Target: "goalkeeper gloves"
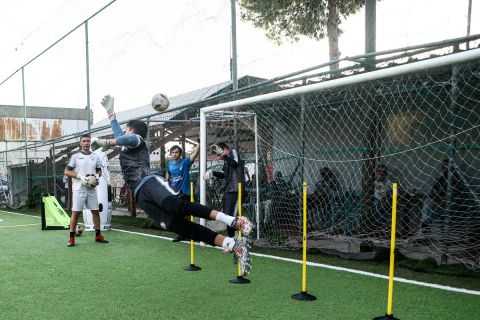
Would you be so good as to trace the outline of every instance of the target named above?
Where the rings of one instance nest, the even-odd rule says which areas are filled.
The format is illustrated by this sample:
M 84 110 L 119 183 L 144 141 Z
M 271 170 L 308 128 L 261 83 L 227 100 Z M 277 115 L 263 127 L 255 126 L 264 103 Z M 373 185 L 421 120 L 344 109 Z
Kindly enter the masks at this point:
M 74 178 L 80 180 L 81 184 L 81 185 L 86 186 L 88 186 L 88 178 L 86 176 L 80 175 L 78 175 Z
M 85 176 L 81 175 L 77 175 L 75 178 L 79 180 L 80 180 L 82 186 L 84 186 L 89 188 L 93 188 L 98 185 L 98 177 L 94 175 Z
M 93 137 L 92 140 L 92 144 L 94 144 L 94 143 L 102 147 L 114 145 L 114 139 L 102 139 L 97 137 Z
M 223 148 L 222 148 L 216 144 L 212 144 L 210 147 L 210 152 L 217 155 L 218 156 L 222 156 L 224 152 Z
M 114 97 L 110 96 L 111 95 L 107 95 L 102 99 L 101 103 L 103 107 L 106 111 L 108 115 L 108 118 L 111 120 L 115 119 L 114 102 Z
M 207 170 L 204 175 L 204 180 L 208 181 L 212 179 L 213 177 L 213 171 L 211 170 Z

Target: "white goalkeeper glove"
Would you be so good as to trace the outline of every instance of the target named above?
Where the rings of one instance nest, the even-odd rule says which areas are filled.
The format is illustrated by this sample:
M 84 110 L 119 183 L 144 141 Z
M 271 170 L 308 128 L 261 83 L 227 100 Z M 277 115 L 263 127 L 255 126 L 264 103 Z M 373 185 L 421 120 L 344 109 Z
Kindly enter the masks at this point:
M 108 115 L 108 118 L 111 120 L 115 118 L 114 103 L 114 97 L 110 95 L 106 95 L 102 100 L 101 103 L 103 107 L 106 111 Z
M 88 177 L 81 175 L 77 175 L 75 178 L 79 180 L 80 180 L 82 186 L 88 186 Z
M 216 144 L 212 144 L 210 147 L 210 152 L 217 155 L 218 156 L 222 156 L 224 152 L 223 148 L 222 148 Z
M 213 178 L 213 171 L 211 170 L 207 170 L 204 175 L 204 180 L 209 181 Z
M 91 145 L 96 144 L 102 147 L 104 147 L 114 145 L 114 139 L 102 139 L 97 137 L 93 137 L 91 140 Z

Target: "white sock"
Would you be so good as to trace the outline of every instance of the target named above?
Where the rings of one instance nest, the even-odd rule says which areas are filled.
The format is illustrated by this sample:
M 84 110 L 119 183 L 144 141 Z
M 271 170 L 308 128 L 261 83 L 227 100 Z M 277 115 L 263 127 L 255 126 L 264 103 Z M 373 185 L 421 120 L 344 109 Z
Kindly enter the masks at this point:
M 222 244 L 222 248 L 229 251 L 232 251 L 233 249 L 234 243 L 235 245 L 235 240 L 233 238 L 229 237 L 225 237 Z
M 218 212 L 216 216 L 216 221 L 219 221 L 226 224 L 227 226 L 231 226 L 234 220 L 234 217 L 227 215 L 222 212 Z

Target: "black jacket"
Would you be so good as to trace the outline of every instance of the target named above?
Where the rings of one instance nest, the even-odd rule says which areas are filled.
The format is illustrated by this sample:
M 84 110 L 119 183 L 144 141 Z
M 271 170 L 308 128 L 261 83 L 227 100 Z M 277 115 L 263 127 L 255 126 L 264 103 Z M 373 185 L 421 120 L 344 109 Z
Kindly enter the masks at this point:
M 131 149 L 129 148 L 123 147 L 121 151 L 119 156 L 123 177 L 132 192 L 136 189 L 137 186 L 144 177 L 150 174 L 150 160 L 149 151 L 144 141 L 142 141 L 140 146 Z
M 244 167 L 244 161 L 240 157 L 238 153 L 235 149 L 231 149 L 230 155 L 222 157 L 224 161 L 223 168 L 223 172 L 213 172 L 213 175 L 218 178 L 224 178 L 224 184 L 223 186 L 224 192 L 238 192 L 238 183 L 240 183 L 244 186 L 245 182 Z

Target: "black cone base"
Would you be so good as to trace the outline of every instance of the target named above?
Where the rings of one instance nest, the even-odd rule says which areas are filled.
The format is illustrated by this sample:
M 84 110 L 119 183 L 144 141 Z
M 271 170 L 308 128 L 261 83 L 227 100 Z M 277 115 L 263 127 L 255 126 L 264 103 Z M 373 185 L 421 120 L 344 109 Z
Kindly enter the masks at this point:
M 200 271 L 201 269 L 201 267 L 199 267 L 193 264 L 191 264 L 187 266 L 183 269 L 186 271 Z
M 316 297 L 306 292 L 301 292 L 292 295 L 292 299 L 303 301 L 312 301 L 316 300 Z
M 386 315 L 373 318 L 373 320 L 400 320 L 399 318 L 395 318 L 392 313 L 392 315 L 390 315 L 386 314 Z
M 236 278 L 229 280 L 230 283 L 235 284 L 247 284 L 251 282 L 249 279 L 245 278 L 242 276 L 237 276 Z

